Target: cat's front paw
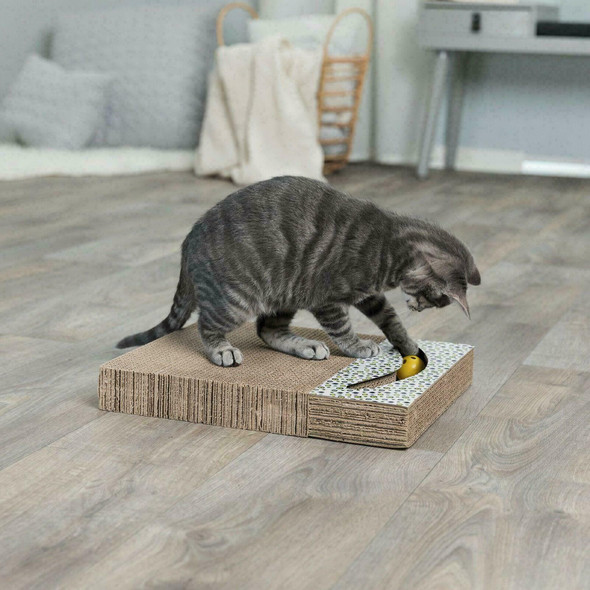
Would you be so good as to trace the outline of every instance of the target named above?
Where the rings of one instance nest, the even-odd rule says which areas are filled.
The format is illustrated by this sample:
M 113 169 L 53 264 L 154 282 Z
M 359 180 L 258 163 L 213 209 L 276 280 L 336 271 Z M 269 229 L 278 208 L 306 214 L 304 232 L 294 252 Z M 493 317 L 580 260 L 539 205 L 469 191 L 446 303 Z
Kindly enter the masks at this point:
M 236 366 L 242 364 L 243 360 L 243 355 L 239 349 L 231 347 L 219 350 L 212 351 L 209 356 L 209 359 L 216 365 L 226 367 Z
M 308 360 L 324 360 L 329 358 L 330 354 L 329 348 L 323 342 L 304 339 L 302 339 L 294 350 L 295 355 Z
M 360 340 L 352 345 L 347 346 L 345 350 L 343 348 L 343 352 L 349 356 L 357 358 L 369 358 L 378 355 L 380 351 L 379 345 L 374 341 L 370 339 L 364 340 Z
M 410 339 L 409 339 L 402 344 L 394 344 L 400 353 L 402 357 L 409 356 L 417 355 L 419 352 L 419 348 L 416 342 Z

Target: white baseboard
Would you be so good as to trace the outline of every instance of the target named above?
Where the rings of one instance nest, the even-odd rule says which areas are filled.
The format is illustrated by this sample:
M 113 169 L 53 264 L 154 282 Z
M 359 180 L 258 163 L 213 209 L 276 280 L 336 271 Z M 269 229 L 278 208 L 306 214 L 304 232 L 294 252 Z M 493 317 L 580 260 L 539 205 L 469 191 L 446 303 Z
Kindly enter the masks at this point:
M 456 170 L 463 171 L 482 172 L 512 174 L 521 174 L 574 177 L 586 178 L 590 177 L 590 162 L 559 160 L 541 156 L 531 156 L 519 151 L 511 150 L 464 148 L 460 147 L 457 154 Z M 377 157 L 376 161 L 383 164 L 416 166 L 417 156 L 411 157 L 398 154 L 385 154 Z M 442 169 L 444 165 L 444 146 L 438 145 L 434 147 L 430 166 L 434 169 Z
M 585 178 L 590 178 L 590 163 L 547 160 L 524 160 L 522 167 L 523 174 L 572 177 Z
M 521 173 L 524 156 L 521 152 L 506 150 L 501 150 L 470 148 L 464 148 L 460 147 L 457 153 L 456 170 L 467 171 L 502 173 Z M 417 156 L 412 157 L 396 154 L 387 154 L 376 157 L 376 161 L 383 164 L 416 166 Z M 431 169 L 442 169 L 444 165 L 445 148 L 441 145 L 436 145 L 433 149 L 430 165 Z
M 361 150 L 357 151 L 352 151 L 350 155 L 349 160 L 351 162 L 366 162 L 371 160 L 371 156 L 369 152 L 364 150 Z
M 471 148 L 459 148 L 457 153 L 456 166 L 458 170 L 477 172 L 516 174 L 522 173 L 522 163 L 524 159 L 524 153 L 512 150 L 487 149 Z M 436 146 L 437 168 L 444 168 L 444 157 L 445 151 L 444 146 Z

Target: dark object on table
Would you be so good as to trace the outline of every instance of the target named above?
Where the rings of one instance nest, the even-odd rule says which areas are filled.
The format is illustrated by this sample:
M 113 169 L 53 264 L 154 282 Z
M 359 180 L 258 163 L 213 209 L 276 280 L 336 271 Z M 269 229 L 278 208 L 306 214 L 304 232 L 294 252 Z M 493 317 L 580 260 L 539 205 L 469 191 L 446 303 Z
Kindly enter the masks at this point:
M 547 21 L 540 21 L 537 23 L 536 32 L 537 36 L 570 37 L 590 37 L 590 23 L 569 22 Z

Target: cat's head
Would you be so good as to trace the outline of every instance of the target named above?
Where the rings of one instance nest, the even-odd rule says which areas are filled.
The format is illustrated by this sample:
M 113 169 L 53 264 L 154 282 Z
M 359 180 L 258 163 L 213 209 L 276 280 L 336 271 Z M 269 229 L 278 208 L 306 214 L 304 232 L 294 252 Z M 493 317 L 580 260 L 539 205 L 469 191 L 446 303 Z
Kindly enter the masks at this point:
M 479 285 L 481 281 L 480 274 L 475 264 L 473 257 L 463 243 L 443 230 L 433 227 L 426 240 L 422 237 L 413 244 L 413 259 L 406 270 L 400 283 L 401 290 L 404 292 L 409 309 L 416 311 L 434 307 L 444 307 L 454 302 L 458 303 L 469 318 L 470 312 L 467 300 L 467 285 Z

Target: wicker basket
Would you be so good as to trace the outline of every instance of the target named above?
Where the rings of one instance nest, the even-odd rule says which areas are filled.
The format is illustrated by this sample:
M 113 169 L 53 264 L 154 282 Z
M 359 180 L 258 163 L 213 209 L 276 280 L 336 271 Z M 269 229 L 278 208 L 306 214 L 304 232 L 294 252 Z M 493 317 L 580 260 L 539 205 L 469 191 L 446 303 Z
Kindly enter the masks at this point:
M 359 8 L 350 8 L 337 15 L 327 35 L 323 48 L 323 59 L 318 90 L 318 128 L 320 132 L 320 142 L 325 153 L 324 173 L 328 174 L 342 168 L 347 164 L 352 146 L 364 82 L 370 61 L 373 38 L 373 27 L 371 19 L 367 12 Z M 344 56 L 335 56 L 328 53 L 334 31 L 343 18 L 356 13 L 365 18 L 368 33 L 366 50 L 363 54 Z M 223 27 L 225 18 L 229 12 L 235 9 L 242 9 L 249 13 L 252 18 L 259 18 L 256 12 L 248 3 L 236 2 L 227 5 L 221 9 L 217 18 L 217 40 L 219 47 L 224 45 Z

